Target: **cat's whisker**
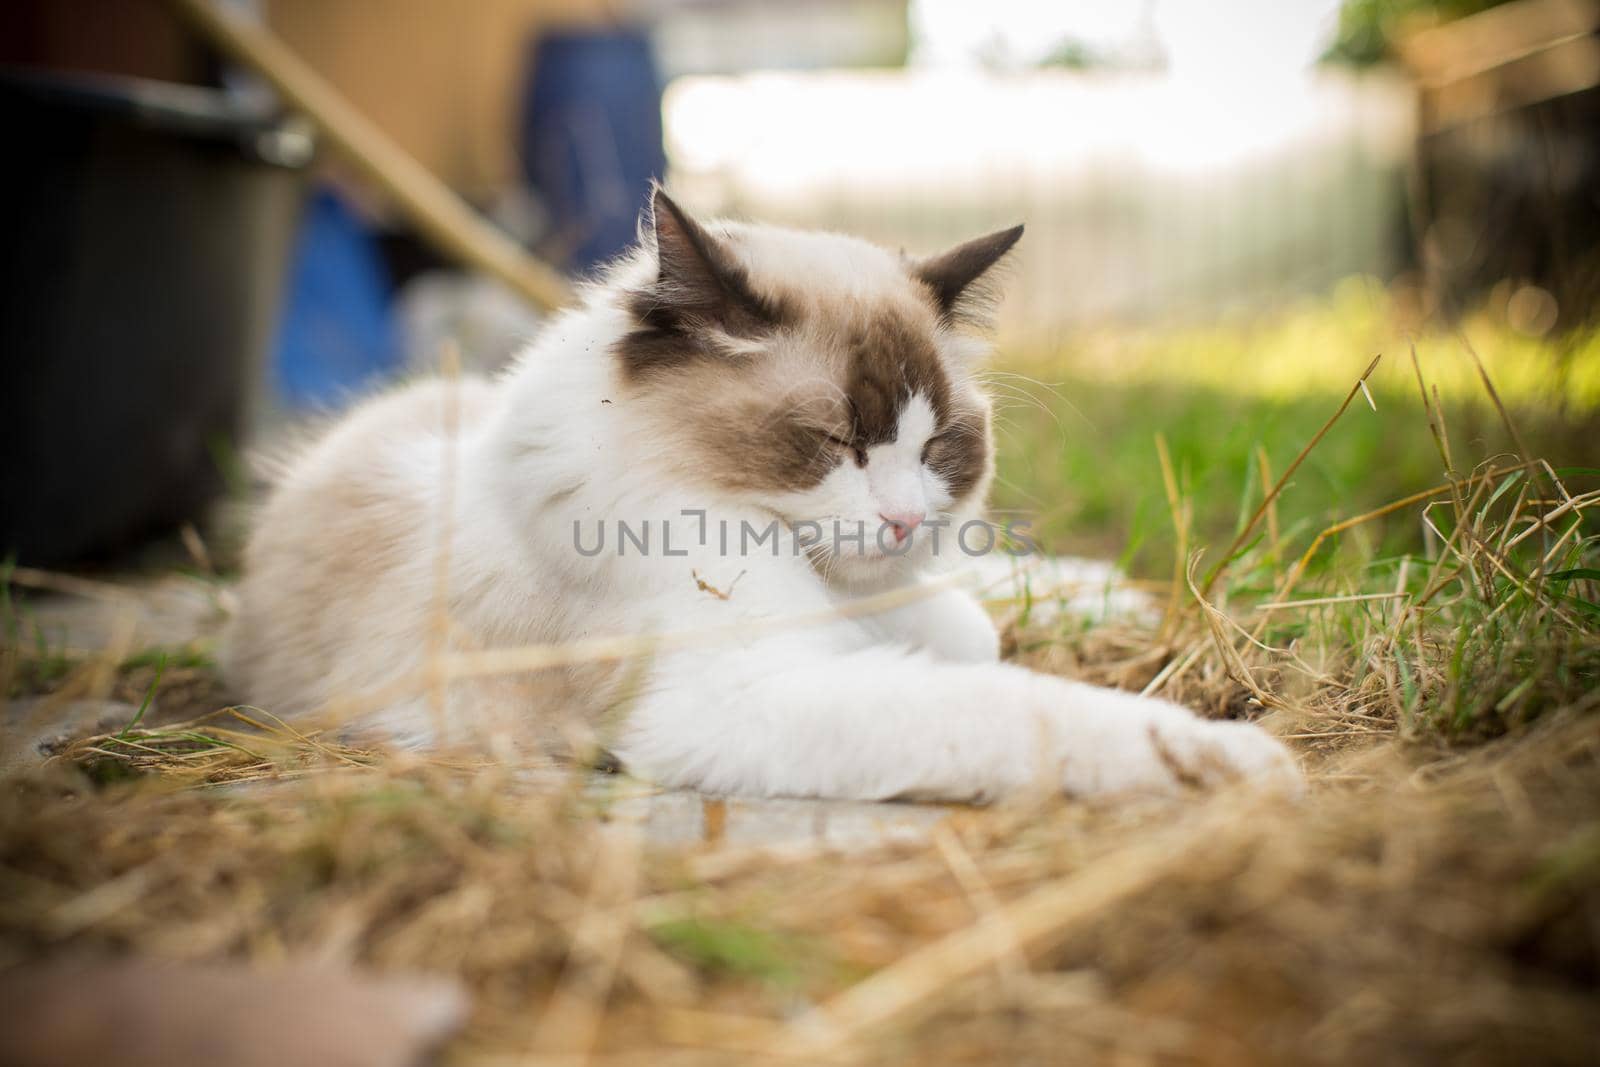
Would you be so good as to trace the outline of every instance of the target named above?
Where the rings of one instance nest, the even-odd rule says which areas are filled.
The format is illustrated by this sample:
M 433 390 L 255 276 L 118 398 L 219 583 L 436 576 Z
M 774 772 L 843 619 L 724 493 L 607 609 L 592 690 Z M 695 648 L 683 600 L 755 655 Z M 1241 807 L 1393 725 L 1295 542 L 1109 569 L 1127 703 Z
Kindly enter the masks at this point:
M 1060 427 L 1059 414 L 1052 407 L 1033 395 L 1023 391 L 1001 386 L 992 386 L 990 390 L 992 395 L 996 395 L 1019 405 L 1033 408 L 1051 416 Z

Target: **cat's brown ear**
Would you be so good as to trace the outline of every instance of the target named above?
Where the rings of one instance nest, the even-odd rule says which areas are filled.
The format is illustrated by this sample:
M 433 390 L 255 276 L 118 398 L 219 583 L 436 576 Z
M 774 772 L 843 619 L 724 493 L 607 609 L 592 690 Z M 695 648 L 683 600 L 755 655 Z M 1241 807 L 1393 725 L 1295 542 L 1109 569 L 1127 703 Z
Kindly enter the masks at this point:
M 752 323 L 771 319 L 773 310 L 751 288 L 747 273 L 722 240 L 690 216 L 657 185 L 652 192 L 649 221 L 658 258 L 658 272 L 654 295 L 660 306 L 677 319 L 690 319 L 744 333 Z
M 914 262 L 910 268 L 912 275 L 931 289 L 935 304 L 944 319 L 966 319 L 976 304 L 980 309 L 988 294 L 975 284 L 987 272 L 1014 246 L 1023 234 L 1024 228 L 1021 224 L 964 243 L 941 254 Z

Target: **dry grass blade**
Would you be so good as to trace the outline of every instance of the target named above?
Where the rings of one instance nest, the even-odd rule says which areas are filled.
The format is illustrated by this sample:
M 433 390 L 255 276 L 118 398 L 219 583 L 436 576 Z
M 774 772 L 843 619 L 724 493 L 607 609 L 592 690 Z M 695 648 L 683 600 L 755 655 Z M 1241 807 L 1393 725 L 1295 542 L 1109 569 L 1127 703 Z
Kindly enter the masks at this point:
M 280 721 L 252 709 L 228 707 L 195 719 L 154 727 L 126 726 L 117 731 L 78 739 L 55 758 L 62 763 L 91 764 L 97 776 L 156 773 L 197 784 L 239 783 L 266 780 L 338 766 L 364 768 L 372 765 L 373 755 L 324 741 Z M 224 725 L 231 721 L 243 725 L 244 730 Z
M 1244 545 L 1300 466 L 1347 410 L 1354 398 L 1365 389 L 1365 381 L 1374 372 L 1382 357 L 1375 355 L 1335 412 L 1312 437 L 1286 468 L 1235 537 L 1200 587 L 1200 594 L 1202 599 L 1210 593 L 1216 582 Z
M 1318 533 L 1274 591 L 1274 599 L 1281 600 L 1293 590 L 1320 549 L 1332 537 L 1440 496 L 1457 492 L 1462 485 L 1470 486 L 1492 481 L 1512 471 L 1527 469 L 1521 466 L 1509 468 L 1495 468 L 1486 473 L 1476 474 L 1461 483 L 1450 483 L 1423 490 L 1382 506 L 1332 524 Z
M 1205 598 L 1204 591 L 1195 584 L 1193 573 L 1199 559 L 1197 552 L 1187 574 L 1187 584 L 1195 603 L 1199 606 L 1202 618 L 1212 638 L 1212 646 L 1217 651 L 1222 668 L 1229 678 L 1245 688 L 1262 707 L 1285 707 L 1285 703 L 1278 697 L 1268 692 L 1259 684 L 1250 667 L 1235 645 L 1230 632 L 1244 638 L 1247 646 L 1268 653 L 1275 651 L 1241 628 L 1222 610 Z
M 1263 603 L 1256 606 L 1256 611 L 1263 612 L 1320 607 L 1378 601 L 1404 599 L 1410 595 L 1403 591 L 1396 591 L 1387 593 L 1355 594 L 1339 596 L 1320 597 L 1289 601 L 1276 601 Z
M 557 986 L 541 1013 L 536 1045 L 539 1049 L 573 1055 L 579 1063 L 586 1061 L 592 1053 L 631 924 L 630 909 L 622 907 L 636 897 L 641 843 L 636 828 L 624 826 L 601 834 L 583 911 L 572 934 L 572 945 Z
M 906 1023 L 937 1008 L 939 999 L 955 990 L 961 981 L 995 965 L 1013 945 L 1029 952 L 1042 953 L 1068 936 L 1075 928 L 1156 881 L 1165 871 L 1183 863 L 1196 838 L 1174 836 L 1146 842 L 1100 859 L 1095 865 L 1058 884 L 1047 886 L 915 952 L 795 1020 L 772 1053 L 786 1055 L 829 1057 L 870 1036 L 877 1028 Z
M 1177 623 L 1181 601 L 1181 582 L 1184 576 L 1189 556 L 1189 538 L 1192 516 L 1187 500 L 1182 496 L 1165 436 L 1158 433 L 1155 438 L 1163 485 L 1166 495 L 1168 510 L 1174 524 L 1176 536 L 1172 582 L 1163 622 L 1163 636 Z

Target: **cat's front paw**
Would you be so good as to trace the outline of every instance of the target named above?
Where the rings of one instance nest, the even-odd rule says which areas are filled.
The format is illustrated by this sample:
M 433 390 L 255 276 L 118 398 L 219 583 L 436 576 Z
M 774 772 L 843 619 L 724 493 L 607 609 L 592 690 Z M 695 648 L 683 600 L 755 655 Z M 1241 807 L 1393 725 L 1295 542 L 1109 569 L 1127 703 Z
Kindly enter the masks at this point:
M 1070 795 L 1156 794 L 1169 796 L 1243 781 L 1296 797 L 1304 790 L 1304 778 L 1288 748 L 1259 727 L 1249 723 L 1203 720 L 1176 706 L 1157 701 L 1139 701 L 1117 693 L 1115 699 L 1086 717 L 1096 720 L 1087 745 L 1070 752 L 1064 767 L 1064 787 Z
M 1303 775 L 1287 747 L 1260 727 L 1248 723 L 1190 718 L 1186 721 L 1178 720 L 1149 724 L 1146 730 L 1149 746 L 1169 781 L 1168 791 L 1215 787 L 1233 782 L 1246 781 L 1297 796 L 1304 790 Z

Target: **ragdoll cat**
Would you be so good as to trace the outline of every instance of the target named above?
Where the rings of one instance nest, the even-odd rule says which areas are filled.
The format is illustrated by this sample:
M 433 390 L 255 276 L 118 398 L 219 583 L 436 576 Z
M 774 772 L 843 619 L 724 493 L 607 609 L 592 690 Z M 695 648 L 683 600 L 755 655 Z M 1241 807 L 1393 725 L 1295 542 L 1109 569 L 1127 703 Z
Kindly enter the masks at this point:
M 1284 747 L 1253 724 L 1203 721 L 1176 705 L 1047 676 L 999 661 L 997 632 L 976 599 L 950 585 L 917 585 L 987 544 L 978 520 L 991 473 L 990 404 L 978 384 L 983 277 L 1022 235 L 1020 226 L 914 261 L 846 236 L 692 219 L 659 189 L 641 226 L 641 246 L 586 290 L 581 305 L 555 319 L 511 371 L 498 380 L 418 383 L 361 405 L 288 465 L 256 526 L 223 659 L 240 695 L 277 714 L 310 713 L 348 697 L 373 697 L 355 727 L 413 747 L 472 738 L 481 729 L 579 756 L 592 744 L 644 779 L 717 793 L 855 798 L 984 799 L 1044 782 L 1071 795 L 1164 792 L 1251 776 L 1294 789 L 1299 773 Z M 588 659 L 534 672 L 428 680 L 430 652 L 579 642 L 618 635 L 670 635 L 642 656 Z

